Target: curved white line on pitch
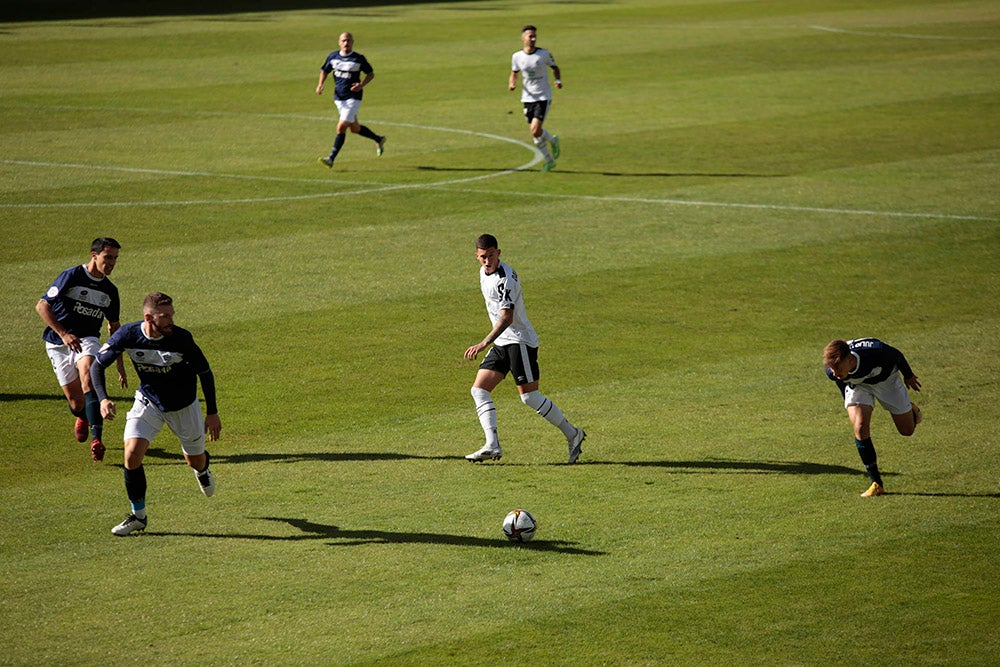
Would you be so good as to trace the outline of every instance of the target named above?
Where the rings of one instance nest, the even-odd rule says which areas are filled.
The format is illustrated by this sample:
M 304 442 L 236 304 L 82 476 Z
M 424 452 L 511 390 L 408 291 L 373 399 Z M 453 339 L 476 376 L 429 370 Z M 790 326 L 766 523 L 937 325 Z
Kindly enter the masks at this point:
M 369 182 L 370 188 L 334 193 L 262 198 L 245 198 L 225 200 L 202 200 L 151 202 L 9 204 L 0 203 L 0 208 L 115 207 L 169 206 L 231 204 L 285 201 L 348 196 L 405 189 L 442 189 L 448 186 L 492 178 L 529 168 L 541 161 L 542 156 L 535 148 L 523 142 L 503 136 L 453 128 L 443 128 L 385 121 L 376 121 L 383 125 L 433 130 L 478 136 L 504 141 L 525 147 L 533 152 L 534 159 L 522 166 L 479 176 L 432 183 L 385 186 Z M 733 208 L 844 214 L 925 219 L 929 218 L 997 222 L 1000 218 L 966 215 L 842 209 L 798 206 L 680 200 L 661 198 L 649 198 L 520 192 L 515 194 L 526 196 L 682 206 Z M 70 168 L 187 176 L 196 176 L 265 181 L 318 183 L 328 183 L 329 179 L 304 179 L 176 170 L 164 170 L 9 160 L 0 160 L 0 164 L 13 164 L 59 168 Z M 313 116 L 294 114 L 269 114 L 223 111 L 195 111 L 185 114 L 214 116 L 248 116 L 280 119 L 331 120 L 326 116 Z M 159 113 L 178 113 L 176 110 L 58 105 L 45 105 L 45 108 L 79 109 Z M 494 191 L 458 188 L 459 191 L 498 194 Z M 820 26 L 810 26 L 819 29 L 837 30 Z M 868 36 L 874 33 L 860 33 Z
M 532 160 L 519 166 L 481 175 L 428 183 L 385 185 L 369 182 L 365 188 L 332 193 L 313 193 L 308 195 L 199 200 L 186 200 L 139 202 L 70 202 L 19 204 L 0 204 L 0 208 L 13 209 L 22 208 L 74 208 L 180 206 L 256 203 L 266 203 L 351 196 L 408 189 L 431 188 L 485 180 L 528 169 L 539 163 L 544 158 L 537 149 L 522 141 L 499 135 L 462 129 L 378 121 L 382 125 L 463 134 L 511 143 L 528 149 L 532 154 Z M 0 164 L 10 164 L 26 166 L 96 170 L 176 176 L 191 176 L 280 182 L 329 183 L 330 179 L 303 179 L 178 170 L 166 170 L 14 160 L 0 160 Z M 235 112 L 200 112 L 190 112 L 194 115 L 233 115 L 242 116 L 251 115 L 264 118 L 316 120 L 329 121 L 331 117 L 321 117 L 292 114 L 250 114 Z M 166 112 L 156 109 L 103 107 L 108 110 L 140 112 Z M 65 105 L 53 105 L 48 108 L 101 110 L 101 107 L 80 107 Z
M 809 25 L 811 29 L 834 33 L 871 37 L 887 37 L 911 39 L 926 40 L 965 41 L 1000 41 L 1000 38 L 988 37 L 934 36 L 936 35 L 926 35 L 899 33 L 868 32 L 864 31 L 837 28 L 829 26 L 815 25 Z

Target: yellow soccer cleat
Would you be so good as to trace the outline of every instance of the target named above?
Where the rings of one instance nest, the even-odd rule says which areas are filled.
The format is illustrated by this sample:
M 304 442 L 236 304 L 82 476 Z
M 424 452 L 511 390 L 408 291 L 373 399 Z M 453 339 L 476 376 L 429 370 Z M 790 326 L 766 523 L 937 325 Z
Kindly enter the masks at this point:
M 884 495 L 886 493 L 884 488 L 877 482 L 873 482 L 867 490 L 860 495 L 863 497 L 872 497 Z

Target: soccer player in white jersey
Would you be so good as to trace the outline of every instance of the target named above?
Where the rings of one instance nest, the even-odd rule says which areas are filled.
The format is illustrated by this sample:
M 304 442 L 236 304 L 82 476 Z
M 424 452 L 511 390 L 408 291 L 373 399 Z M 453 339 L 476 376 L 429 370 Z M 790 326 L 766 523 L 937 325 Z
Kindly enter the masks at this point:
M 562 432 L 568 443 L 568 463 L 574 464 L 580 456 L 586 432 L 574 426 L 554 403 L 539 392 L 538 337 L 527 316 L 520 282 L 516 273 L 510 266 L 501 261 L 497 238 L 489 234 L 484 234 L 476 239 L 476 259 L 481 264 L 480 282 L 488 313 L 493 326 L 488 335 L 480 342 L 467 348 L 465 358 L 471 361 L 487 348 L 492 346 L 480 365 L 471 391 L 481 425 L 486 437 L 485 445 L 465 458 L 474 462 L 488 459 L 499 460 L 502 452 L 498 437 L 496 412 L 491 393 L 509 372 L 513 375 L 522 401 Z
M 846 410 L 854 428 L 856 447 L 872 483 L 862 497 L 876 497 L 885 493 L 870 432 L 871 420 L 876 400 L 888 410 L 899 433 L 904 436 L 911 436 L 922 419 L 922 412 L 910 399 L 906 389 L 919 391 L 922 385 L 901 351 L 876 338 L 861 338 L 848 341 L 835 339 L 824 348 L 823 361 L 827 376 L 836 383 L 842 394 Z
M 561 73 L 551 52 L 536 46 L 537 32 L 535 26 L 527 25 L 522 28 L 521 37 L 523 48 L 513 54 L 509 84 L 509 90 L 516 90 L 518 72 L 522 78 L 522 91 L 521 98 L 533 141 L 545 160 L 542 170 L 548 172 L 556 166 L 556 160 L 560 154 L 560 144 L 558 136 L 552 135 L 542 127 L 552 100 L 552 92 L 548 76 L 548 68 L 552 69 L 555 76 L 555 86 L 562 89 Z

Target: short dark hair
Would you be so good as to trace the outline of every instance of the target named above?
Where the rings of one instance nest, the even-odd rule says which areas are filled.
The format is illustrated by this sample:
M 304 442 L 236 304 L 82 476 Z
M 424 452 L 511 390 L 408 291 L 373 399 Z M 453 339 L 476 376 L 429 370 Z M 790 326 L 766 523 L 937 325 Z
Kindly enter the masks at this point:
M 536 31 L 537 33 L 537 28 L 533 25 L 525 25 L 522 29 L 522 33 L 529 30 Z
M 481 234 L 476 240 L 476 248 L 482 250 L 495 248 L 499 248 L 497 238 L 490 234 Z
M 172 298 L 169 296 L 161 292 L 152 292 L 146 296 L 143 302 L 143 311 L 153 311 L 158 309 L 163 306 L 168 306 L 172 305 Z
M 110 237 L 101 237 L 94 240 L 91 245 L 91 252 L 100 254 L 107 246 L 115 249 L 120 249 L 121 245 L 114 239 Z

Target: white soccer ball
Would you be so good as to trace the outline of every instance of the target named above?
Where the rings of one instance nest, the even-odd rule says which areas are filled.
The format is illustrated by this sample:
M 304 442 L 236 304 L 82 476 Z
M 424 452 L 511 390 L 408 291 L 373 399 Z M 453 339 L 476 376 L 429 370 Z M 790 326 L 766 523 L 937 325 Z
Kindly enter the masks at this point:
M 505 535 L 510 541 L 525 542 L 530 541 L 534 536 L 537 529 L 537 521 L 528 511 L 520 509 L 516 509 L 507 514 L 503 522 L 502 528 Z

